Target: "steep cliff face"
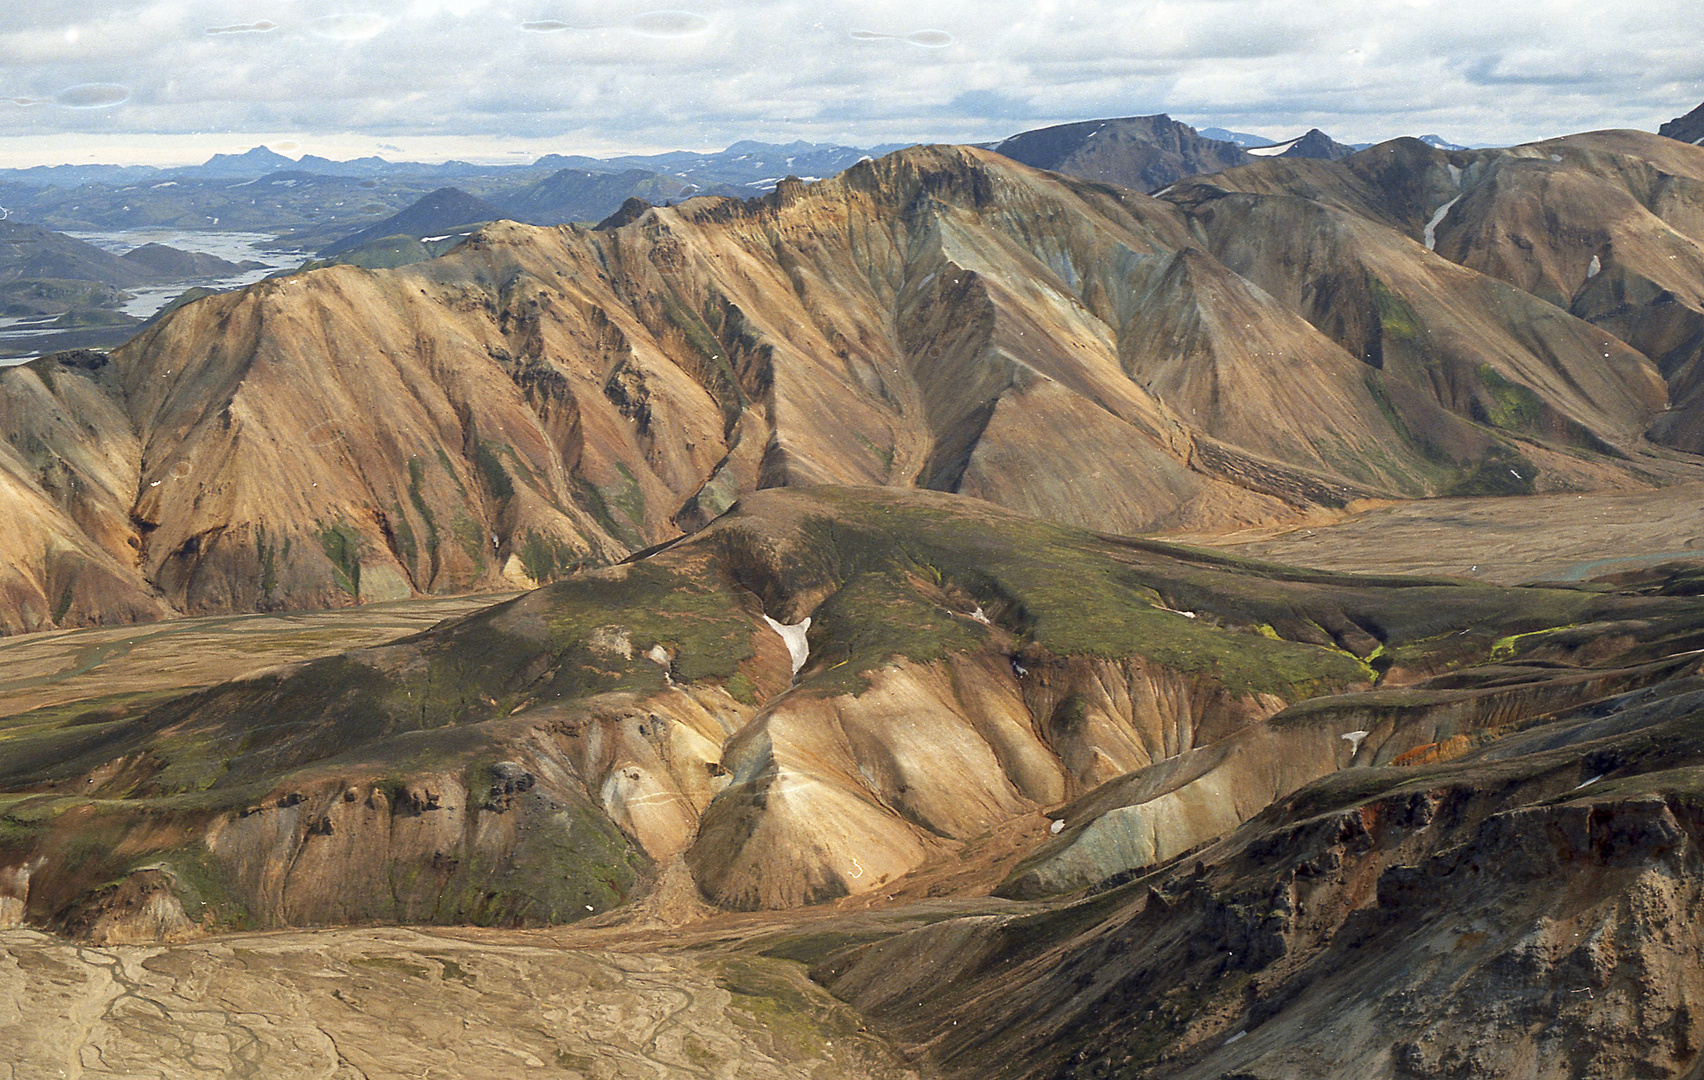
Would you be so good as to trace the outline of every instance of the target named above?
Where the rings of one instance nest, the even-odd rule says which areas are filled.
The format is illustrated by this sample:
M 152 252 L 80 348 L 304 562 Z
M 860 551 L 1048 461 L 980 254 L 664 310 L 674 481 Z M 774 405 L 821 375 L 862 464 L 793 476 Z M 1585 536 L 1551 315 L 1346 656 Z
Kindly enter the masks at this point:
M 789 181 L 763 200 L 696 199 L 601 230 L 491 225 L 448 256 L 392 272 L 333 266 L 188 304 L 116 352 L 111 359 L 44 360 L 0 375 L 13 409 L 7 443 L 31 462 L 16 500 L 57 505 L 55 545 L 108 565 L 135 597 L 106 609 L 65 608 L 60 619 L 318 606 L 548 580 L 699 528 L 744 493 L 767 487 L 830 483 L 953 490 L 1053 520 L 1121 532 L 1235 527 L 1364 497 L 1619 486 L 1689 473 L 1695 462 L 1655 452 L 1641 433 L 1691 414 L 1665 408 L 1691 363 L 1670 348 L 1660 363 L 1586 321 L 1416 244 L 1433 188 L 1454 183 L 1450 156 L 1415 143 L 1398 168 L 1371 151 L 1343 162 L 1269 161 L 1182 186 L 1162 200 L 1038 172 L 973 148 L 912 148 L 811 186 Z M 23 626 L 49 626 L 63 591 L 34 554 L 15 587 L 35 598 Z M 33 431 L 38 413 L 88 417 L 47 437 Z M 1560 172 L 1595 176 L 1598 150 Z M 116 585 L 76 587 L 99 597 L 125 590 Z
M 0 528 L 0 632 L 17 633 L 54 626 L 149 621 L 171 612 L 139 572 L 139 543 L 127 512 L 138 486 L 139 443 L 110 383 L 104 385 L 80 367 L 56 364 L 17 368 L 0 375 L 0 504 L 5 508 L 6 524 Z

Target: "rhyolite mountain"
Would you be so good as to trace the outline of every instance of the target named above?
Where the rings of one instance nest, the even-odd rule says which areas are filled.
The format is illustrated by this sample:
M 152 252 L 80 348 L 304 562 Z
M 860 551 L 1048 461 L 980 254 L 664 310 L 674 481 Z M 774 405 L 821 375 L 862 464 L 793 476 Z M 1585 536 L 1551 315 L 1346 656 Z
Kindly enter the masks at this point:
M 208 612 L 325 605 L 544 581 L 695 530 L 752 489 L 832 482 L 957 491 L 1044 518 L 1117 532 L 1238 527 L 1363 498 L 1633 487 L 1697 474 L 1696 298 L 1704 277 L 1686 209 L 1704 171 L 1704 151 L 1639 133 L 1603 133 L 1499 152 L 1445 153 L 1405 139 L 1338 162 L 1277 158 L 1179 185 L 1163 199 L 1029 169 L 991 152 L 943 146 L 902 151 L 815 185 L 789 181 L 761 200 L 699 198 L 603 229 L 489 225 L 448 256 L 390 272 L 334 266 L 185 304 L 97 365 L 48 359 L 0 374 L 1 471 L 42 529 L 0 531 L 8 630 L 75 624 L 161 611 Z M 1486 228 L 1464 232 L 1440 206 L 1465 192 L 1456 214 L 1487 207 Z M 1547 224 L 1592 216 L 1605 237 Z
M 868 487 L 757 491 L 696 535 L 619 566 L 587 572 L 399 642 L 264 672 L 168 701 L 60 707 L 8 718 L 0 771 L 0 915 L 93 942 L 155 941 L 239 928 L 413 922 L 531 925 L 577 920 L 683 887 L 700 908 L 787 910 L 826 902 L 934 904 L 925 927 L 900 934 L 868 922 L 767 922 L 766 955 L 810 961 L 814 976 L 914 1057 L 950 1077 L 1260 1076 L 1452 1075 L 1461 1061 L 1536 1077 L 1684 1075 L 1704 1044 L 1697 954 L 1704 749 L 1695 716 L 1704 700 L 1704 581 L 1695 565 L 1569 588 L 1507 588 L 1456 580 L 1323 574 L 1049 524 L 958 495 Z
M 1086 121 L 1025 131 L 991 146 L 996 152 L 1026 165 L 1148 192 L 1155 191 L 1184 177 L 1215 172 L 1254 160 L 1239 143 L 1206 138 L 1194 129 L 1163 114 L 1148 116 Z
M 1342 222 L 1374 222 L 1395 230 L 1452 262 L 1535 297 L 1605 332 L 1604 353 L 1626 344 L 1646 356 L 1666 383 L 1668 402 L 1647 430 L 1656 443 L 1693 454 L 1704 452 L 1704 179 L 1699 150 L 1645 132 L 1608 130 L 1504 149 L 1446 152 L 1411 139 L 1395 140 L 1329 165 L 1278 159 L 1181 184 L 1172 199 L 1222 221 L 1210 250 L 1230 267 L 1281 297 L 1293 297 L 1315 322 L 1331 319 L 1328 309 L 1353 309 L 1331 283 L 1314 282 L 1311 297 L 1284 292 L 1295 279 L 1286 265 L 1264 266 L 1271 252 L 1257 253 L 1235 230 L 1255 228 L 1273 212 L 1288 215 L 1301 199 L 1315 213 Z M 1391 336 L 1387 319 L 1354 351 L 1380 364 Z M 1369 310 L 1392 311 L 1369 279 L 1367 285 L 1349 284 Z M 1425 352 L 1437 347 L 1436 335 L 1412 339 Z M 1497 409 L 1527 409 L 1510 397 Z

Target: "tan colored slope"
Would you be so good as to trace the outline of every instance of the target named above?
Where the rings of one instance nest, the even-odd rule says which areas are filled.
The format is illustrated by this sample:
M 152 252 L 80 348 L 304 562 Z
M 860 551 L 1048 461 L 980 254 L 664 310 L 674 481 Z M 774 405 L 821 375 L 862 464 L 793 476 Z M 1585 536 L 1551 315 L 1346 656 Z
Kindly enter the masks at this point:
M 1397 228 L 1289 195 L 1230 194 L 1199 181 L 1162 200 L 1037 172 L 973 148 L 917 147 L 817 184 L 785 183 L 763 200 L 695 199 L 605 231 L 493 224 L 446 257 L 391 272 L 333 266 L 190 303 L 116 352 L 109 372 L 69 373 L 56 410 L 100 419 L 46 441 L 44 464 L 102 474 L 97 510 L 68 509 L 98 545 L 178 612 L 314 607 L 536 583 L 693 531 L 755 488 L 823 483 L 928 487 L 962 492 L 1041 517 L 1118 532 L 1245 527 L 1362 496 L 1629 486 L 1687 466 L 1649 462 L 1641 434 L 1668 402 L 1661 377 L 1646 358 L 1552 307 L 1427 252 Z M 35 571 L 21 589 L 50 592 Z
M 1646 424 L 1667 405 L 1667 390 L 1655 364 L 1623 342 L 1524 292 L 1435 256 L 1399 233 L 1336 209 L 1295 198 L 1223 193 L 1203 182 L 1173 197 L 1189 200 L 1219 260 L 1303 316 L 1378 371 L 1372 378 L 1411 438 L 1440 464 L 1505 459 L 1524 485 L 1549 488 L 1613 486 L 1617 466 L 1557 455 L 1555 449 L 1614 447 L 1636 453 Z
M 0 552 L 0 632 L 13 633 L 69 625 L 150 621 L 171 613 L 140 574 L 127 510 L 136 492 L 138 443 L 112 397 L 79 369 L 56 371 L 57 365 L 30 364 L 0 373 Z
M 1704 445 L 1704 370 L 1699 359 L 1704 326 L 1704 150 L 1637 130 L 1589 132 L 1506 149 L 1446 152 L 1409 140 L 1394 140 L 1337 163 L 1265 161 L 1200 181 L 1216 188 L 1270 196 L 1290 195 L 1397 229 L 1424 243 L 1429 237 L 1442 257 L 1508 283 L 1598 326 L 1647 356 L 1666 379 L 1671 407 L 1659 415 L 1649 434 L 1661 443 L 1697 454 Z
M 1367 385 L 1365 365 L 1270 296 L 1198 249 L 1186 248 L 1171 257 L 1125 318 L 1119 344 L 1121 359 L 1134 378 L 1213 438 L 1275 460 L 1295 463 L 1385 489 L 1424 489 L 1411 464 L 1402 461 L 1401 439 Z
M 1672 407 L 1651 426 L 1651 436 L 1659 442 L 1694 453 L 1704 452 L 1704 198 L 1704 149 L 1637 132 L 1611 131 L 1534 144 L 1532 156 L 1492 174 L 1490 182 L 1471 196 L 1479 201 L 1461 234 L 1444 237 L 1442 250 L 1469 265 L 1521 285 L 1617 335 L 1655 360 L 1669 383 Z

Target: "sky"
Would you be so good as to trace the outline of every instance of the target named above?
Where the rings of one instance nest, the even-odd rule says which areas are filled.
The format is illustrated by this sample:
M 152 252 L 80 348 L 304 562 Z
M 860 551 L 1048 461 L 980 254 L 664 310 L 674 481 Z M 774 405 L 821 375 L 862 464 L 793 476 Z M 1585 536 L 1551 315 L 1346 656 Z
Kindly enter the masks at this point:
M 736 140 L 885 143 L 985 141 L 1056 122 L 1164 112 L 1199 127 L 1218 126 L 1283 139 L 1317 126 L 1344 143 L 1432 133 L 1469 145 L 1506 144 L 1602 127 L 1654 128 L 1704 101 L 1704 3 L 1683 0 L 1607 5 L 1595 0 L 983 0 L 979 2 L 755 0 L 746 3 L 544 0 L 302 0 L 111 2 L 88 0 L 7 0 L 0 14 L 0 167 L 69 162 L 183 164 L 264 144 L 285 154 L 427 160 L 524 161 L 548 152 L 597 154 L 721 148 Z

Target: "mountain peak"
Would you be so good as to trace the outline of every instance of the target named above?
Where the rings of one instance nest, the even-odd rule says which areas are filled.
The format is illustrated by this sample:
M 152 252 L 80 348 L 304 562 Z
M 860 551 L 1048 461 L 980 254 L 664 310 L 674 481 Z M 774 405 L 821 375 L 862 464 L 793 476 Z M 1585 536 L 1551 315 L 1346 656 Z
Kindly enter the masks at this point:
M 504 217 L 503 213 L 495 206 L 458 188 L 444 187 L 429 193 L 393 216 L 359 231 L 323 249 L 319 255 L 329 257 L 389 236 L 408 235 L 418 239 L 430 233 L 453 233 L 465 227 Z
M 1022 132 L 994 145 L 995 152 L 1027 165 L 1149 191 L 1159 189 L 1188 176 L 1218 171 L 1250 161 L 1245 151 L 1234 144 L 1206 138 L 1194 129 L 1163 114 L 1083 121 Z
M 1337 142 L 1319 128 L 1312 128 L 1302 136 L 1262 147 L 1250 148 L 1248 153 L 1258 157 L 1285 157 L 1321 160 L 1341 160 L 1356 152 L 1355 148 Z

